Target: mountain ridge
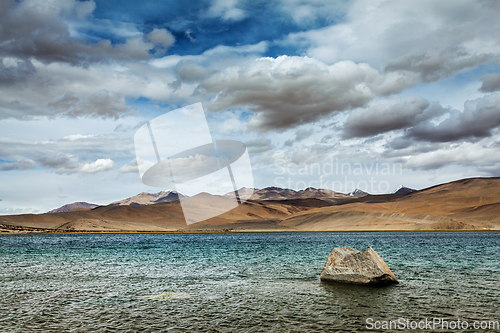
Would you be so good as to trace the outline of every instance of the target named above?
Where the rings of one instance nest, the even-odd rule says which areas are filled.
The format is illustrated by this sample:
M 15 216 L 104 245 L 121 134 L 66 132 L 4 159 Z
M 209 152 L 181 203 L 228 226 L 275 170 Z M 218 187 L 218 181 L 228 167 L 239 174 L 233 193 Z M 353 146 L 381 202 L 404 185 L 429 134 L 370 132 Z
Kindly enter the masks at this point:
M 66 204 L 58 208 L 53 209 L 47 212 L 46 214 L 59 213 L 72 211 L 81 210 L 89 210 L 98 207 L 99 205 L 86 202 L 73 202 L 75 203 Z
M 0 233 L 37 232 L 204 232 L 229 230 L 236 231 L 391 231 L 404 230 L 408 231 L 425 230 L 500 230 L 500 178 L 470 178 L 437 185 L 407 194 L 397 194 L 373 195 L 362 197 L 330 197 L 279 199 L 251 199 L 233 209 L 213 218 L 189 225 L 185 222 L 182 208 L 178 200 L 142 206 L 116 205 L 101 206 L 88 210 L 48 214 L 32 214 L 0 216 Z M 212 205 L 220 200 L 227 201 L 225 197 L 206 194 L 201 195 L 207 204 Z M 313 190 L 303 190 L 301 194 L 318 192 Z M 278 189 L 272 188 L 265 191 L 282 192 Z
M 409 188 L 405 186 L 401 185 L 392 193 L 397 194 L 407 194 L 412 193 L 417 191 L 417 190 L 410 188 Z

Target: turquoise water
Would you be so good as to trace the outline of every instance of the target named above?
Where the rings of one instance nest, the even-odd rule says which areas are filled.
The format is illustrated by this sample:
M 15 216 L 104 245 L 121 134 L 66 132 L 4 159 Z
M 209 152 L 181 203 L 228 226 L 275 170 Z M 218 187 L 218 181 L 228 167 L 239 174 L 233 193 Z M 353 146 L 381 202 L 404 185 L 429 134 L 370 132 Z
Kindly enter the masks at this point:
M 197 234 L 110 234 L 78 235 L 0 235 L 0 332 L 282 332 L 312 332 L 316 331 L 349 332 L 366 331 L 366 318 L 378 320 L 441 318 L 468 320 L 500 320 L 500 232 L 388 232 L 384 233 L 253 233 Z M 319 274 L 331 249 L 340 246 L 350 246 L 361 250 L 372 245 L 399 279 L 400 285 L 381 288 L 336 285 L 320 283 Z M 163 297 L 153 297 L 163 293 Z

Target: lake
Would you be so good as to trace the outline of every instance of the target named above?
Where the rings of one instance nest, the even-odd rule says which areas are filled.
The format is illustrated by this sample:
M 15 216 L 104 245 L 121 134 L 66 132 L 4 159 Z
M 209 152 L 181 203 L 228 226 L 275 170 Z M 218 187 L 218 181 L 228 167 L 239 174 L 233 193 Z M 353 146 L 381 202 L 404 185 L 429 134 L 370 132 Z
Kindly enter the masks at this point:
M 237 332 L 311 332 L 320 331 L 353 332 L 367 331 L 367 318 L 376 321 L 406 319 L 415 321 L 433 318 L 469 321 L 500 320 L 500 232 L 423 232 L 300 233 L 142 234 L 0 235 L 0 332 Z M 346 246 L 362 250 L 372 245 L 399 279 L 400 284 L 381 288 L 326 284 L 319 281 L 319 274 L 332 248 Z

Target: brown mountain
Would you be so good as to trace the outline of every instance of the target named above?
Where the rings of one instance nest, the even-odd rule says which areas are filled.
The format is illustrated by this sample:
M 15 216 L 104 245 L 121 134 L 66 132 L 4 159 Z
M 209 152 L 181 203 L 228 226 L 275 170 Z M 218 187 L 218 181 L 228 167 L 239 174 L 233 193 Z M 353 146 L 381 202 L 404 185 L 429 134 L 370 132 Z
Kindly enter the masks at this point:
M 326 189 L 318 189 L 310 187 L 306 189 L 302 190 L 296 191 L 292 189 L 285 189 L 277 187 L 268 187 L 263 189 L 255 189 L 252 195 L 251 199 L 256 200 L 280 200 L 295 199 L 318 198 L 345 198 L 349 196 L 347 195 Z
M 59 213 L 72 211 L 76 211 L 89 210 L 99 206 L 99 205 L 89 203 L 85 202 L 74 202 L 76 203 L 67 204 L 60 207 L 56 209 L 51 210 L 46 213 Z
M 91 210 L 39 215 L 33 214 L 0 216 L 0 229 L 5 232 L 76 231 L 159 231 L 231 230 L 294 231 L 302 230 L 306 231 L 335 230 L 341 231 L 356 230 L 500 230 L 500 178 L 475 178 L 456 181 L 405 194 L 372 195 L 363 197 L 329 196 L 322 190 L 297 191 L 272 188 L 258 190 L 255 197 L 234 209 L 216 217 L 202 222 L 186 225 L 179 200 L 151 205 L 139 206 L 123 206 L 113 205 L 97 207 Z M 228 199 L 224 197 L 205 194 L 201 195 L 204 207 L 214 207 Z M 284 192 L 291 194 L 292 198 L 285 197 Z
M 279 222 L 285 226 L 307 230 L 412 230 L 485 229 L 500 230 L 500 178 L 474 178 L 460 180 L 405 194 L 371 195 L 312 211 L 308 214 L 298 213 Z
M 168 191 L 162 191 L 154 193 L 143 192 L 139 194 L 132 197 L 111 203 L 110 205 L 130 205 L 135 206 L 155 204 L 163 202 L 168 202 L 176 200 L 180 198 L 186 197 L 186 196 L 176 191 L 166 190 Z
M 109 205 L 116 206 L 116 205 L 120 206 L 128 205 L 135 206 L 148 205 L 155 204 L 163 202 L 168 202 L 173 201 L 186 196 L 180 193 L 173 191 L 167 190 L 169 191 L 162 191 L 154 193 L 143 192 L 137 195 L 119 201 L 113 202 Z M 51 210 L 46 213 L 58 213 L 74 211 L 78 211 L 89 210 L 99 206 L 99 205 L 89 203 L 85 202 L 76 202 L 71 204 L 67 204 L 55 209 Z

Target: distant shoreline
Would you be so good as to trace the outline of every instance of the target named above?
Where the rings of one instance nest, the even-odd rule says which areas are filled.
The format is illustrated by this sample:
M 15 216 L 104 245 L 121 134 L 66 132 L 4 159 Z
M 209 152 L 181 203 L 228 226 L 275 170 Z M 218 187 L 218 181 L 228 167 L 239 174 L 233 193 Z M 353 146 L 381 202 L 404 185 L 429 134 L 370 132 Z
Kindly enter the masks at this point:
M 371 233 L 369 232 L 384 233 L 396 232 L 413 233 L 440 232 L 500 232 L 500 230 L 484 229 L 442 229 L 438 230 L 313 230 L 315 231 L 307 230 L 232 230 L 228 231 L 220 230 L 201 230 L 179 231 L 88 231 L 56 232 L 0 232 L 0 235 L 62 235 L 69 234 L 73 235 L 84 234 L 218 234 L 251 233 Z

